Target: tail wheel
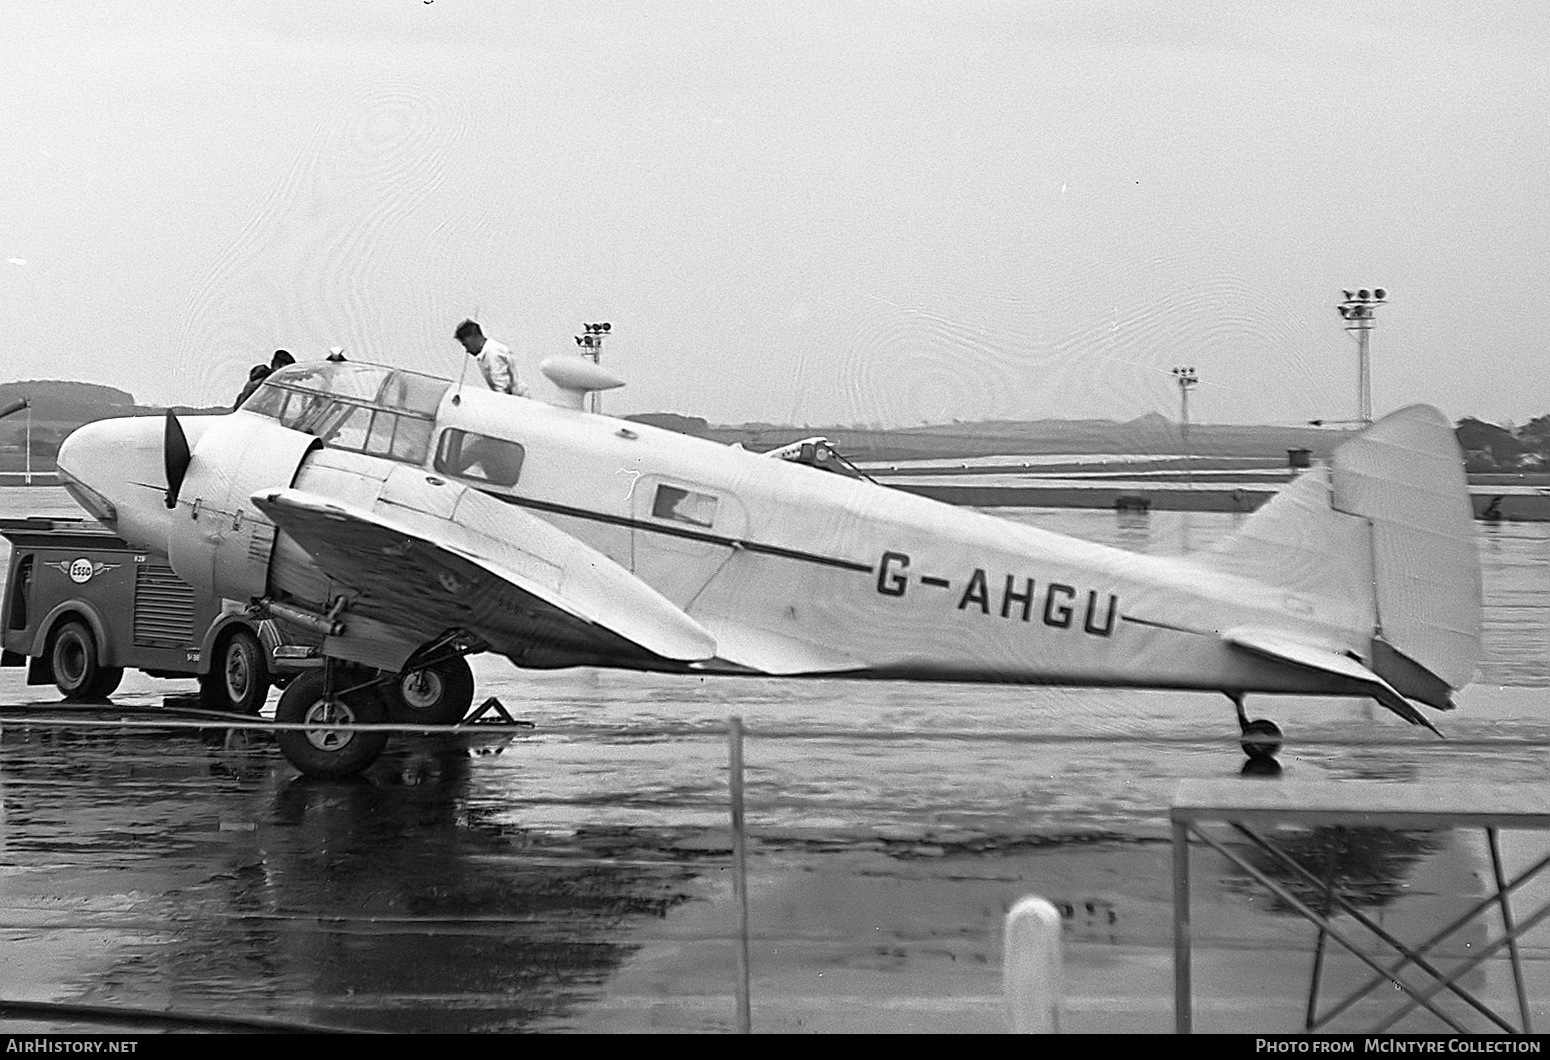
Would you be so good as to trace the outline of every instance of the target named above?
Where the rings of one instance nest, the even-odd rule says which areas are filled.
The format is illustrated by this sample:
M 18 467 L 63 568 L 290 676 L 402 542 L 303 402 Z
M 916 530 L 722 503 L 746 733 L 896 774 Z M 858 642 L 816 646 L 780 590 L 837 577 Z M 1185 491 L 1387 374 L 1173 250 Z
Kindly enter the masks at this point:
M 1283 735 L 1279 727 L 1267 719 L 1249 719 L 1244 709 L 1244 694 L 1240 692 L 1228 692 L 1228 696 L 1234 703 L 1241 732 L 1240 745 L 1244 753 L 1252 760 L 1272 760 L 1282 747 Z
M 237 625 L 220 637 L 210 671 L 201 678 L 201 698 L 206 709 L 249 716 L 257 716 L 266 701 L 271 683 L 267 658 L 263 645 L 252 631 Z
M 475 683 L 471 668 L 464 657 L 458 656 L 423 667 L 405 671 L 389 684 L 387 697 L 390 719 L 395 722 L 409 724 L 456 724 L 466 715 L 474 697 Z
M 49 659 L 51 674 L 56 685 L 67 700 L 91 700 L 105 698 L 118 687 L 123 675 L 122 667 L 106 667 L 101 664 L 100 652 L 94 635 L 89 627 L 79 620 L 72 619 L 65 622 L 55 633 L 50 644 Z
M 1245 754 L 1253 759 L 1272 759 L 1282 749 L 1283 733 L 1276 724 L 1266 719 L 1255 719 L 1242 726 L 1240 745 Z
M 283 692 L 276 709 L 275 722 L 308 725 L 381 724 L 388 714 L 377 685 L 349 688 L 358 679 L 359 671 L 342 670 L 334 676 L 334 687 L 350 689 L 342 693 L 335 691 L 325 693 L 325 672 L 319 669 L 299 674 Z M 387 733 L 296 729 L 277 732 L 277 742 L 288 761 L 307 776 L 330 779 L 353 776 L 372 766 L 388 742 Z

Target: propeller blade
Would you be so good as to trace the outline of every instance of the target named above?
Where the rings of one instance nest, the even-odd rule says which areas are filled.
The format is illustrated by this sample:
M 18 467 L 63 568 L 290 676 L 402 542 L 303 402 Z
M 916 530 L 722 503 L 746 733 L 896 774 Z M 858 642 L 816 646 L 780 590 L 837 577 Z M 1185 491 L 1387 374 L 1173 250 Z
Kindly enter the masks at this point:
M 167 484 L 165 504 L 168 509 L 176 508 L 179 493 L 191 459 L 191 455 L 186 436 L 175 414 L 169 409 L 166 415 L 164 439 L 164 462 Z

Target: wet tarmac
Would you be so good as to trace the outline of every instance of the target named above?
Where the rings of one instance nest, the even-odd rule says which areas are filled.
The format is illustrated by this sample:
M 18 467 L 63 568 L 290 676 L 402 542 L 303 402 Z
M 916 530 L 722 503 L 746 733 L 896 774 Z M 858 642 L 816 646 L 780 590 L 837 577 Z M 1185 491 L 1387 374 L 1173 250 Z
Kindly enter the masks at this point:
M 1168 806 L 1180 778 L 1238 777 L 1242 763 L 1230 706 L 1220 696 L 676 677 L 588 671 L 531 674 L 480 657 L 480 695 L 495 694 L 532 727 L 452 737 L 396 737 L 387 757 L 358 783 L 308 781 L 283 762 L 268 733 L 204 726 L 156 730 L 101 725 L 170 718 L 161 700 L 192 685 L 128 674 L 112 706 L 62 715 L 52 688 L 25 686 L 21 670 L 0 670 L 0 762 L 0 1001 L 54 1006 L 6 1011 L 0 1030 L 104 1029 L 98 1011 L 139 1029 L 276 1027 L 393 1031 L 728 1031 L 737 1028 L 738 907 L 733 895 L 725 720 L 746 719 L 751 1011 L 754 1031 L 1001 1031 L 1001 920 L 1024 894 L 1049 897 L 1065 915 L 1067 1030 L 1173 1029 Z M 1489 658 L 1439 742 L 1356 700 L 1251 700 L 1288 731 L 1283 777 L 1407 784 L 1423 800 L 1428 782 L 1478 780 L 1543 785 L 1550 742 L 1546 529 L 1483 526 Z M 1200 849 L 1195 857 L 1197 1030 L 1293 1031 L 1300 1027 L 1315 933 L 1216 855 Z M 1481 843 L 1466 833 L 1308 834 L 1306 842 L 1342 851 L 1342 887 L 1395 930 L 1418 930 L 1478 895 L 1488 867 Z M 1234 525 L 1227 516 L 1034 512 L 1043 525 L 1146 551 L 1204 548 Z M 1546 935 L 1526 940 L 1535 1017 L 1550 1001 Z M 1511 990 L 1494 964 L 1471 978 L 1486 995 Z M 1343 982 L 1361 973 L 1355 961 L 1332 956 L 1326 974 Z M 1538 854 L 1527 842 L 1507 848 L 1515 866 Z

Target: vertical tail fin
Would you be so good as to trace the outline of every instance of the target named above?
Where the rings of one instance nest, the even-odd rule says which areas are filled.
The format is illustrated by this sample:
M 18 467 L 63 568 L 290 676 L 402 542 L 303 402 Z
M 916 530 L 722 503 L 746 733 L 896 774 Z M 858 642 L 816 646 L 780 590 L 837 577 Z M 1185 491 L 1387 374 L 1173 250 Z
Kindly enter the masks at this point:
M 1395 412 L 1335 451 L 1332 463 L 1332 505 L 1336 510 L 1365 518 L 1371 523 L 1373 579 L 1377 611 L 1376 636 L 1388 647 L 1455 689 L 1470 681 L 1480 655 L 1482 586 L 1473 515 L 1460 451 L 1450 423 L 1436 409 L 1417 405 Z
M 1406 695 L 1442 708 L 1450 705 L 1447 693 L 1469 682 L 1479 657 L 1482 590 L 1472 511 L 1460 452 L 1450 424 L 1435 408 L 1414 405 L 1389 415 L 1335 450 L 1330 467 L 1310 470 L 1247 520 L 1241 531 L 1217 550 L 1216 560 L 1226 568 L 1298 595 L 1319 599 L 1322 611 L 1346 628 L 1372 631 L 1367 665 Z

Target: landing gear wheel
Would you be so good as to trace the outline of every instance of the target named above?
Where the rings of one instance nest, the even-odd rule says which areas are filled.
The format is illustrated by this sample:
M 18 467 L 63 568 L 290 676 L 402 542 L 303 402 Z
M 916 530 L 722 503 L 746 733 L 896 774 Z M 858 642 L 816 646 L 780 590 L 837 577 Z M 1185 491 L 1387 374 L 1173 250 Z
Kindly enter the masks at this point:
M 334 675 L 334 688 L 350 689 L 341 695 L 337 690 L 325 695 L 325 672 L 319 669 L 298 674 L 282 695 L 276 709 L 275 722 L 318 725 L 379 724 L 386 720 L 386 710 L 376 685 L 351 688 L 361 680 L 359 671 L 342 669 Z M 375 762 L 387 744 L 387 733 L 315 730 L 283 730 L 276 734 L 281 751 L 292 765 L 307 775 L 325 780 L 360 774 Z
M 1281 749 L 1283 741 L 1283 733 L 1276 724 L 1266 719 L 1248 719 L 1244 710 L 1243 695 L 1230 695 L 1236 707 L 1241 733 L 1240 745 L 1244 753 L 1251 759 L 1274 759 Z
M 202 704 L 206 709 L 248 716 L 257 716 L 266 701 L 270 686 L 269 669 L 264 647 L 254 633 L 239 625 L 223 634 L 217 642 L 210 672 L 200 679 Z
M 397 723 L 434 725 L 455 724 L 463 719 L 472 703 L 476 684 L 471 669 L 465 658 L 460 656 L 443 660 L 418 669 L 406 670 L 388 684 L 385 697 L 387 701 L 390 720 Z
M 104 699 L 119 686 L 123 673 L 122 667 L 102 667 L 99 650 L 91 629 L 81 621 L 73 619 L 64 623 L 55 633 L 50 644 L 48 657 L 53 680 L 66 700 L 83 701 Z
M 1254 719 L 1243 727 L 1240 745 L 1245 754 L 1252 758 L 1273 759 L 1281 749 L 1283 740 L 1283 733 L 1276 724 L 1266 719 Z

